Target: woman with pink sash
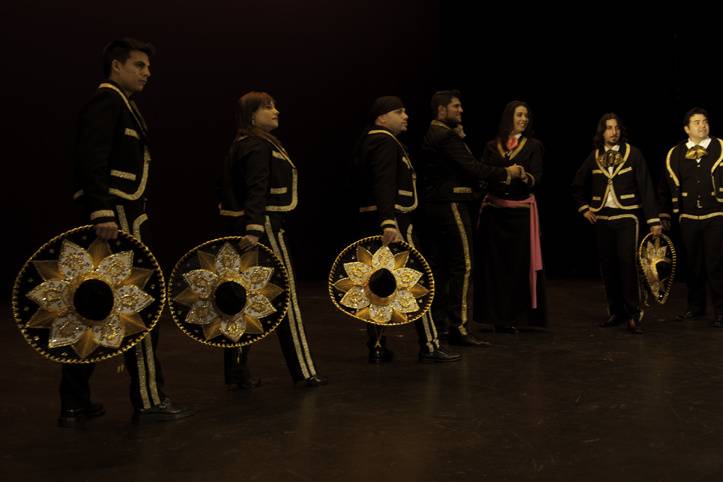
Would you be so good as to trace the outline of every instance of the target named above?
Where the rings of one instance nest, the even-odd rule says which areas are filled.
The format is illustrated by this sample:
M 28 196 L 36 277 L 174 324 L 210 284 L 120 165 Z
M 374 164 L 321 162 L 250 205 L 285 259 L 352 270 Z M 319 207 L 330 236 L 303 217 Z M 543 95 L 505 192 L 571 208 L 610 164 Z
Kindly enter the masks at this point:
M 482 160 L 489 165 L 505 167 L 517 164 L 525 168 L 525 175 L 518 179 L 513 179 L 510 184 L 491 183 L 481 207 L 477 233 L 478 289 L 476 307 L 476 320 L 494 325 L 496 332 L 517 333 L 519 327 L 532 326 L 542 327 L 546 326 L 543 267 L 540 243 L 540 232 L 538 210 L 535 193 L 541 181 L 543 150 L 541 142 L 531 137 L 532 117 L 530 109 L 524 102 L 514 101 L 507 104 L 503 112 L 498 136 L 486 145 Z

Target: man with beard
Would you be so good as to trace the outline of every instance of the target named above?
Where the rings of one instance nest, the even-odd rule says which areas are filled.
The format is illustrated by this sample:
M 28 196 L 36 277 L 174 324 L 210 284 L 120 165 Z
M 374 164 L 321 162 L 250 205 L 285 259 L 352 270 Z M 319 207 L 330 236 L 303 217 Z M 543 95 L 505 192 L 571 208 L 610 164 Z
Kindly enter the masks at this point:
M 474 262 L 472 245 L 473 221 L 477 211 L 469 206 L 473 201 L 481 199 L 482 183 L 510 183 L 510 179 L 522 177 L 524 171 L 517 165 L 506 168 L 485 165 L 474 157 L 464 140 L 465 135 L 461 124 L 463 110 L 458 90 L 436 92 L 431 99 L 432 112 L 434 117 L 425 136 L 422 147 L 420 195 L 420 213 L 423 220 L 421 239 L 437 282 L 438 288 L 432 309 L 437 326 L 441 333 L 446 334 L 450 344 L 473 346 L 489 345 L 470 334 L 467 325 L 473 314 L 473 304 L 472 267 Z
M 593 142 L 595 148 L 578 170 L 572 184 L 572 191 L 580 213 L 595 227 L 600 265 L 607 298 L 609 318 L 599 324 L 603 328 L 625 323 L 630 332 L 641 334 L 643 311 L 640 305 L 637 260 L 641 223 L 648 227 L 653 235 L 660 235 L 662 230 L 654 188 L 648 172 L 646 163 L 640 151 L 625 141 L 622 123 L 617 114 L 609 113 L 601 116 Z

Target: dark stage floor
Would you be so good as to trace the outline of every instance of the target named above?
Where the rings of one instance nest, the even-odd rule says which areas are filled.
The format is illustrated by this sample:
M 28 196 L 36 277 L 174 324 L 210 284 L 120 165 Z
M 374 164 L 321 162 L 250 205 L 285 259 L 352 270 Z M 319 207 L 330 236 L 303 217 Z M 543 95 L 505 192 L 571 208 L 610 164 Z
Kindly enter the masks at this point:
M 131 425 L 126 373 L 116 374 L 117 361 L 101 363 L 94 376 L 94 398 L 104 403 L 108 413 L 82 430 L 56 429 L 58 367 L 34 354 L 10 321 L 7 308 L 0 329 L 2 420 L 0 480 L 7 481 L 41 480 L 64 481 L 214 481 L 237 480 L 280 481 L 411 481 L 454 480 L 517 481 L 723 481 L 723 330 L 710 329 L 708 320 L 682 324 L 664 320 L 682 308 L 682 285 L 667 305 L 649 310 L 645 336 L 630 335 L 621 330 L 595 327 L 604 316 L 602 287 L 597 282 L 549 282 L 552 332 L 514 335 L 481 334 L 495 346 L 463 349 L 463 363 L 425 366 L 416 362 L 416 341 L 412 326 L 390 330 L 391 346 L 398 356 L 393 364 L 379 367 L 367 365 L 362 324 L 335 313 L 321 285 L 302 285 L 302 301 L 309 338 L 321 373 L 330 377 L 331 384 L 318 390 L 292 387 L 276 339 L 263 340 L 252 352 L 252 369 L 264 384 L 252 392 L 229 392 L 222 383 L 221 353 L 187 339 L 168 319 L 163 320 L 160 354 L 166 374 L 168 391 L 176 401 L 194 405 L 200 412 L 188 420 L 142 427 Z

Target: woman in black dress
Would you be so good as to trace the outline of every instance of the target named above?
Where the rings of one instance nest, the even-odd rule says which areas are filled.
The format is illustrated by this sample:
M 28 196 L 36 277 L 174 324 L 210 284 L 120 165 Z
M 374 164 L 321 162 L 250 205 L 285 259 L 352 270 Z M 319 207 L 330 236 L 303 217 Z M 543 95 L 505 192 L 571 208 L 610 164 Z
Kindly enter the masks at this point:
M 480 212 L 478 239 L 478 308 L 481 312 L 478 320 L 493 324 L 498 332 L 517 332 L 519 326 L 546 326 L 546 320 L 539 223 L 535 193 L 542 179 L 543 147 L 538 140 L 531 137 L 532 117 L 528 104 L 518 101 L 507 103 L 502 115 L 498 136 L 486 144 L 483 156 L 484 163 L 496 166 L 505 167 L 517 164 L 525 168 L 525 175 L 518 179 L 512 179 L 510 184 L 498 183 L 490 184 Z

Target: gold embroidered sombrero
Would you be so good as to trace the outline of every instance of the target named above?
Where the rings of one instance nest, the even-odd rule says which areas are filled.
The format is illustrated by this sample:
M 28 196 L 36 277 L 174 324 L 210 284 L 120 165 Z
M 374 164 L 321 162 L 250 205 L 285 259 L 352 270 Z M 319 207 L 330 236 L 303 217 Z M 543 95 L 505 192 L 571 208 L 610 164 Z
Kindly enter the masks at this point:
M 345 314 L 365 322 L 381 326 L 400 325 L 412 322 L 421 317 L 430 309 L 434 294 L 434 280 L 428 263 L 418 251 L 407 243 L 399 242 L 384 246 L 380 235 L 361 239 L 344 248 L 333 263 L 328 280 L 329 294 L 334 305 Z
M 15 280 L 12 297 L 14 319 L 24 337 L 33 348 L 46 358 L 61 363 L 92 363 L 108 359 L 123 353 L 141 341 L 155 325 L 161 315 L 165 299 L 165 286 L 162 272 L 155 258 L 148 248 L 135 238 L 124 232 L 118 232 L 118 239 L 106 241 L 96 237 L 94 226 L 81 226 L 55 237 L 38 249 L 24 265 Z
M 651 293 L 654 300 L 663 305 L 667 300 L 673 284 L 677 262 L 677 258 L 675 248 L 670 238 L 663 234 L 659 236 L 654 236 L 649 232 L 643 239 L 640 244 L 638 253 L 640 266 L 642 271 L 645 288 Z
M 275 330 L 285 316 L 289 302 L 288 276 L 282 263 L 266 245 L 258 244 L 252 248 L 246 247 L 239 235 L 211 240 L 192 249 L 181 258 L 175 266 L 169 278 L 168 291 L 169 306 L 174 321 L 185 334 L 202 344 L 223 348 L 236 348 L 252 344 L 262 339 Z

